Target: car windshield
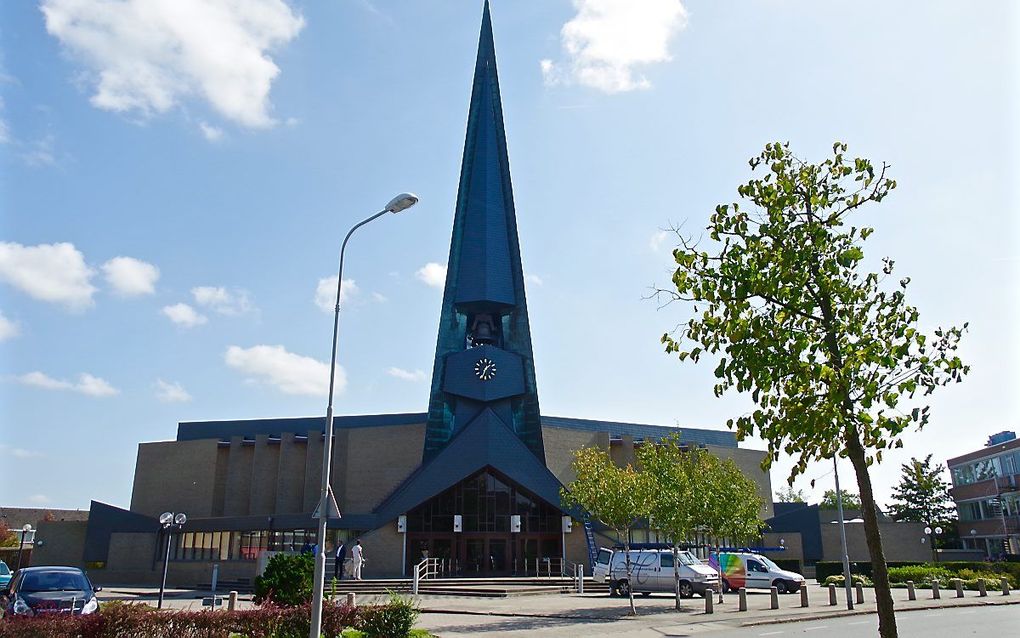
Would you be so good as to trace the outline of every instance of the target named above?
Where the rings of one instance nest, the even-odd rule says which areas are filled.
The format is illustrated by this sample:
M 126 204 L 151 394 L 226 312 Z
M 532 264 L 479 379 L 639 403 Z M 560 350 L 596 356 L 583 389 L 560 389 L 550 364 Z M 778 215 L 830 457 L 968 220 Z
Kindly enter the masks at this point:
M 9 567 L 2 561 L 0 561 L 0 576 L 7 576 L 11 574 Z
M 87 581 L 81 573 L 58 571 L 49 572 L 43 571 L 41 572 L 30 572 L 25 574 L 19 590 L 25 592 L 77 591 L 91 589 Z
M 701 564 L 701 561 L 688 551 L 678 553 L 680 564 L 685 565 L 696 565 Z

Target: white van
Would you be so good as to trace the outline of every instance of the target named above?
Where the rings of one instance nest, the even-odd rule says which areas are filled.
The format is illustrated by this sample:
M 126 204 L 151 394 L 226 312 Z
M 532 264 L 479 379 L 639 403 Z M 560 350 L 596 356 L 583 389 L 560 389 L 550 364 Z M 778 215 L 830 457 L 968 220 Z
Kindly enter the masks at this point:
M 782 569 L 767 557 L 749 552 L 725 552 L 716 556 L 714 552 L 710 558 L 710 564 L 722 574 L 724 591 L 736 590 L 742 587 L 749 589 L 768 589 L 775 585 L 779 593 L 796 593 L 804 584 L 805 578 L 800 574 Z
M 599 549 L 593 573 L 595 580 L 610 583 L 610 596 L 628 596 L 630 589 L 647 597 L 654 592 L 674 593 L 674 555 L 671 549 L 636 549 L 630 551 L 631 573 L 632 579 L 628 580 L 624 550 Z M 677 554 L 681 598 L 691 598 L 695 593 L 703 596 L 707 588 L 717 586 L 719 576 L 716 570 L 704 564 L 689 551 L 682 551 Z

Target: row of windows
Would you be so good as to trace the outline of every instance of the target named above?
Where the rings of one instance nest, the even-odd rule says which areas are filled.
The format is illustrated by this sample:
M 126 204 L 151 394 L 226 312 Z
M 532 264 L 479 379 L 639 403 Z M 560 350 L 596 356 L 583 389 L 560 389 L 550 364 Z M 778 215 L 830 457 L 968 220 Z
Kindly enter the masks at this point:
M 306 551 L 316 543 L 316 530 L 307 529 L 303 530 L 266 530 L 237 532 L 221 531 L 176 533 L 173 537 L 171 546 L 170 559 L 177 561 L 219 561 L 256 560 L 260 554 L 267 551 L 280 552 L 295 552 Z M 330 532 L 336 536 L 329 545 L 339 539 L 347 540 L 352 534 L 346 531 Z
M 1020 495 L 1014 494 L 1008 494 L 1001 497 L 960 503 L 957 506 L 960 520 L 964 521 L 994 519 L 998 519 L 1003 516 L 1010 517 L 1020 514 Z
M 984 459 L 952 468 L 953 484 L 958 485 L 965 485 L 1004 476 L 1008 476 L 1020 473 L 1020 451 L 1010 453 Z

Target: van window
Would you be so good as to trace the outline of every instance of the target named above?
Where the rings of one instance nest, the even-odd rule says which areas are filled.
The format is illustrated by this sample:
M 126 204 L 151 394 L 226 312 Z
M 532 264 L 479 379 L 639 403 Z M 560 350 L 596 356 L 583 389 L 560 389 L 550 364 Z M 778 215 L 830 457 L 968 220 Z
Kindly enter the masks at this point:
M 597 555 L 596 563 L 606 565 L 610 563 L 611 552 L 602 548 Z
M 768 571 L 764 566 L 756 560 L 748 559 L 747 564 L 748 570 L 761 573 L 767 573 Z
M 663 568 L 674 568 L 674 557 L 672 553 L 661 553 L 660 556 L 660 566 Z

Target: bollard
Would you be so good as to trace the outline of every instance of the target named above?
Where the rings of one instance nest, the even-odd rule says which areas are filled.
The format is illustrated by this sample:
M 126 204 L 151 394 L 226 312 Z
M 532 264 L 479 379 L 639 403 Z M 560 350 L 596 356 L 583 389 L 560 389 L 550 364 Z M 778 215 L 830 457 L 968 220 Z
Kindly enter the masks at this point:
M 1010 590 L 1008 578 L 1002 577 L 1000 581 L 1001 586 L 1002 590 L 1002 595 L 1006 596 L 1010 595 Z
M 350 607 L 356 607 L 356 594 L 352 592 L 348 592 L 346 596 L 346 604 Z
M 954 579 L 955 580 L 956 598 L 963 598 L 964 596 L 963 584 L 963 580 L 959 578 Z
M 807 588 L 806 583 L 800 588 L 801 607 L 805 608 L 809 607 L 809 597 Z
M 705 614 L 713 614 L 714 591 L 711 587 L 705 590 Z
M 979 578 L 978 583 L 979 597 L 987 597 L 987 587 L 984 578 Z
M 932 599 L 940 599 L 941 597 L 939 585 L 939 580 L 932 580 L 931 584 L 932 594 Z
M 747 611 L 747 595 L 746 588 L 740 587 L 738 590 L 738 610 L 744 612 L 742 611 Z
M 235 611 L 238 598 L 238 591 L 230 591 L 228 599 L 228 611 Z
M 863 586 L 860 582 L 855 585 L 856 593 L 856 604 L 864 604 L 864 597 Z
M 779 608 L 778 595 L 778 588 L 773 585 L 770 589 L 770 609 L 774 610 Z
M 913 581 L 907 581 L 908 600 L 912 601 L 916 600 L 916 594 L 914 585 Z
M 837 605 L 836 587 L 835 584 L 828 584 L 829 596 L 829 605 L 833 606 Z

